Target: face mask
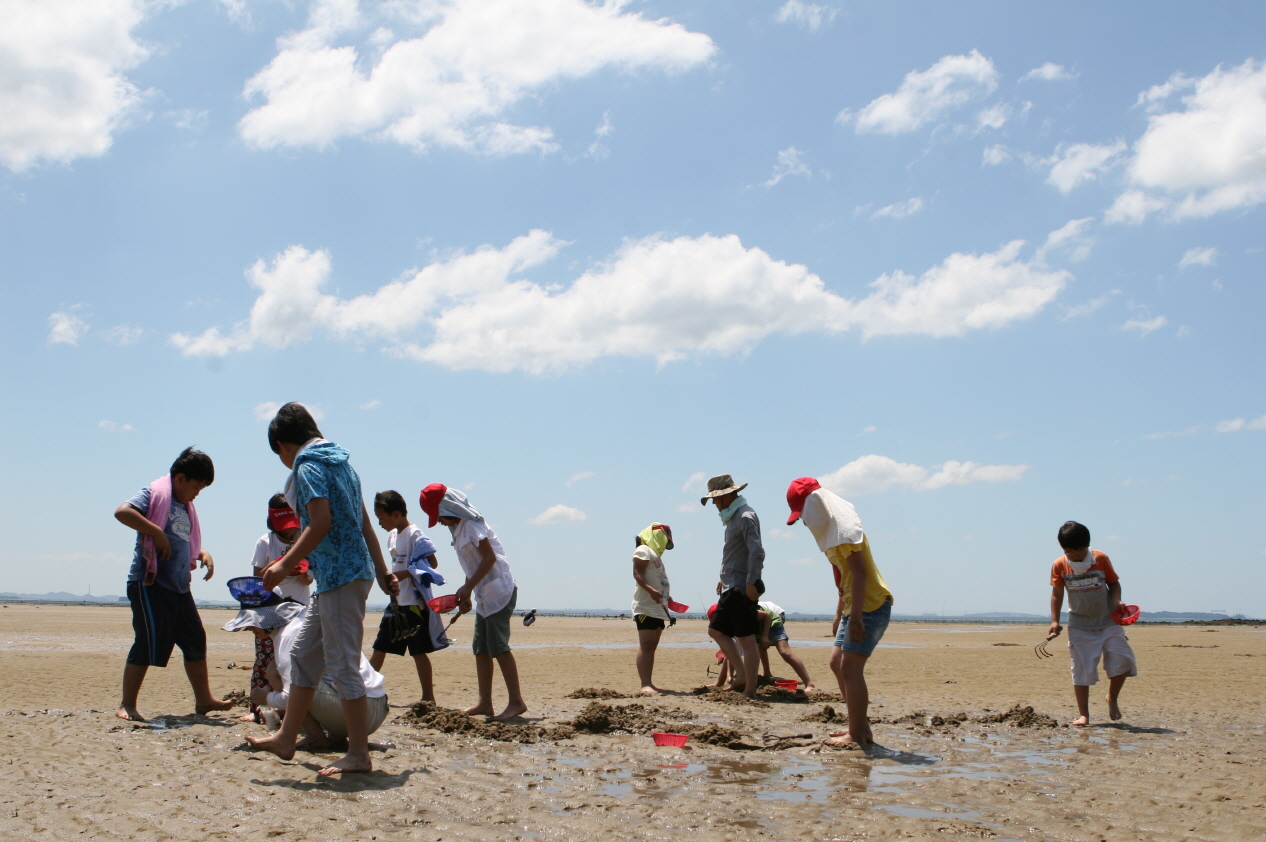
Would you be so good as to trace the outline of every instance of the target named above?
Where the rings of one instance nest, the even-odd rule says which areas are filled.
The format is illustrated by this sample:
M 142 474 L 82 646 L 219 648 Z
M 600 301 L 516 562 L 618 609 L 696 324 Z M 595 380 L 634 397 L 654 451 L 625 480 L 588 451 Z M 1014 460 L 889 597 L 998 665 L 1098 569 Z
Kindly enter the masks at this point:
M 727 523 L 738 509 L 747 504 L 745 497 L 739 496 L 732 504 L 724 509 L 717 511 L 723 523 Z

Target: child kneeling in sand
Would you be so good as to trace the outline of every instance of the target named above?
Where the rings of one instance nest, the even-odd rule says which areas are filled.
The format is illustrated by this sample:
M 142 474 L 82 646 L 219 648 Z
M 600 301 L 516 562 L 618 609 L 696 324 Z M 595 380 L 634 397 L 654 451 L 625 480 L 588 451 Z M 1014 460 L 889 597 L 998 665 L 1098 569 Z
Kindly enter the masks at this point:
M 454 547 L 466 579 L 456 593 L 459 611 L 465 613 L 471 610 L 473 594 L 475 601 L 475 626 L 472 643 L 477 669 L 478 701 L 464 712 L 471 715 L 485 715 L 501 721 L 515 718 L 528 710 L 521 693 L 516 661 L 509 646 L 510 628 L 509 622 L 517 601 L 517 586 L 507 562 L 505 552 L 495 533 L 462 492 L 435 483 L 424 488 L 420 495 L 420 506 L 429 516 L 429 528 L 441 522 L 450 528 Z M 509 698 L 506 708 L 494 716 L 492 697 L 493 661 L 500 667 Z
M 806 691 L 812 691 L 816 689 L 802 660 L 791 648 L 785 625 L 785 613 L 780 606 L 768 601 L 759 601 L 758 606 L 762 632 L 758 642 L 764 679 L 773 680 L 768 652 L 772 646 L 786 663 L 794 670 Z
M 138 695 L 149 666 L 165 667 L 175 646 L 181 647 L 187 677 L 195 695 L 196 713 L 230 709 L 234 703 L 216 698 L 210 690 L 206 659 L 206 634 L 190 590 L 192 569 L 206 567 L 206 581 L 214 574 L 214 561 L 201 544 L 201 530 L 193 499 L 214 480 L 214 466 L 208 454 L 187 447 L 164 474 L 116 509 L 114 518 L 138 533 L 126 591 L 131 607 L 135 639 L 125 663 L 121 703 L 116 715 L 124 720 L 145 721 L 137 709 Z
M 1053 639 L 1061 633 L 1060 616 L 1066 591 L 1069 599 L 1069 620 L 1068 631 L 1072 678 L 1079 716 L 1069 724 L 1079 728 L 1089 724 L 1089 686 L 1096 683 L 1100 658 L 1110 680 L 1106 698 L 1110 718 L 1115 721 L 1123 718 L 1117 700 L 1127 677 L 1137 676 L 1136 660 L 1122 627 L 1113 621 L 1112 613 L 1123 605 L 1119 580 L 1107 555 L 1090 547 L 1090 533 L 1086 526 L 1069 520 L 1060 528 L 1057 537 L 1064 554 L 1053 563 L 1051 571 L 1052 596 L 1050 601 L 1051 623 L 1047 639 Z

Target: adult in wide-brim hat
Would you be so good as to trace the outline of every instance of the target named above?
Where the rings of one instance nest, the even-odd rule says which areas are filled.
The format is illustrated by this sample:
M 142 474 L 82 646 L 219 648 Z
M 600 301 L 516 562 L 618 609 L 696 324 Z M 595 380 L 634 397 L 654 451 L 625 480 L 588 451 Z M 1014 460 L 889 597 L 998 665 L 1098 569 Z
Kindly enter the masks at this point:
M 701 505 L 706 505 L 710 499 L 732 493 L 739 493 L 748 486 L 747 482 L 738 486 L 730 475 L 726 474 L 713 477 L 708 481 L 708 492 L 700 499 Z

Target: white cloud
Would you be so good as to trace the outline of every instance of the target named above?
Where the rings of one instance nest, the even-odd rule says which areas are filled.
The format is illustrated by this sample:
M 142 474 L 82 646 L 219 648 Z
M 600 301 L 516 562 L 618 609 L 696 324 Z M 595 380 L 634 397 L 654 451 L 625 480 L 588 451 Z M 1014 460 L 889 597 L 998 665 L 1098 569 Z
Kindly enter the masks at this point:
M 1160 440 L 1172 437 L 1179 437 L 1197 434 L 1205 431 L 1205 427 L 1198 425 L 1181 430 L 1175 431 L 1164 431 L 1147 434 L 1145 438 L 1152 440 Z
M 787 564 L 799 566 L 808 566 L 815 565 L 818 561 L 817 557 L 810 556 L 808 557 L 804 557 L 788 560 Z
M 703 472 L 695 472 L 686 480 L 682 487 L 682 493 L 688 493 L 701 492 L 707 489 L 704 484 L 709 476 Z
M 1020 78 L 1020 82 L 1031 80 L 1052 81 L 1061 81 L 1075 78 L 1075 75 L 1059 64 L 1047 62 L 1042 65 L 1029 71 Z
M 820 29 L 823 23 L 828 23 L 834 19 L 838 13 L 837 9 L 815 4 L 803 2 L 803 0 L 787 0 L 776 13 L 774 20 L 780 23 L 795 23 L 813 31 Z
M 877 431 L 877 426 L 873 425 L 869 425 L 863 429 L 859 435 L 863 435 L 875 432 Z
M 838 115 L 837 122 L 845 123 L 854 120 L 857 133 L 872 132 L 895 134 L 912 131 L 953 109 L 993 93 L 997 88 L 999 74 L 990 60 L 974 50 L 970 54 L 945 56 L 926 71 L 910 71 L 896 92 L 880 96 L 855 114 L 845 110 Z
M 1121 293 L 1120 289 L 1114 289 L 1103 295 L 1090 300 L 1081 304 L 1068 307 L 1063 318 L 1066 320 L 1087 315 L 1096 311 L 1106 304 L 1112 297 Z
M 771 538 L 782 540 L 793 540 L 798 537 L 798 533 L 794 531 L 777 527 L 772 527 L 768 533 Z
M 581 471 L 572 475 L 565 484 L 566 487 L 571 488 L 576 483 L 584 480 L 593 477 L 594 473 L 590 471 Z
M 119 433 L 134 432 L 134 428 L 130 423 L 118 424 L 109 420 L 103 420 L 98 423 L 98 428 L 113 433 Z
M 1010 114 L 1010 106 L 1004 103 L 1000 103 L 981 110 L 977 115 L 977 127 L 979 131 L 986 128 L 995 129 L 1001 128 L 1008 121 Z
M 717 49 L 709 37 L 665 20 L 650 20 L 623 10 L 623 2 L 592 4 L 577 0 L 459 0 L 413 5 L 385 4 L 372 10 L 361 9 L 354 0 L 324 0 L 314 3 L 307 29 L 278 39 L 279 54 L 246 84 L 244 94 L 264 101 L 240 120 L 240 135 L 255 147 L 326 145 L 343 137 L 367 137 L 392 141 L 418 149 L 442 145 L 499 156 L 556 149 L 550 128 L 512 125 L 503 121 L 517 103 L 569 81 L 605 70 L 682 72 L 707 62 Z M 345 43 L 358 33 L 368 33 L 362 48 Z M 382 25 L 387 22 L 414 37 L 398 37 Z
M 879 218 L 886 217 L 896 219 L 902 219 L 918 213 L 924 209 L 925 205 L 924 200 L 919 197 L 913 197 L 907 200 L 889 205 L 879 209 L 872 213 L 871 218 Z
M 1211 247 L 1195 247 L 1186 251 L 1178 264 L 1178 268 L 1183 269 L 1189 266 L 1201 265 L 1204 266 L 1212 266 L 1216 265 L 1216 260 L 1219 253 L 1217 248 Z
M 823 486 L 845 497 L 884 492 L 894 487 L 905 487 L 920 491 L 936 490 L 951 485 L 962 485 L 978 482 L 1017 482 L 1028 469 L 1030 465 L 983 465 L 973 462 L 948 461 L 932 470 L 919 465 L 902 463 L 885 456 L 871 454 L 857 459 L 834 472 L 817 478 Z
M 777 152 L 777 160 L 770 177 L 763 185 L 768 188 L 774 187 L 784 178 L 790 176 L 802 176 L 808 178 L 812 177 L 812 170 L 803 159 L 802 154 L 796 147 L 792 146 Z
M 101 156 L 110 146 L 113 136 L 140 102 L 141 93 L 124 74 L 145 59 L 148 51 L 132 36 L 132 29 L 140 23 L 149 4 L 141 0 L 10 0 L 4 3 L 0 39 L 3 70 L 0 77 L 0 161 L 12 171 L 23 171 L 41 163 L 67 163 L 77 158 Z
M 107 341 L 117 345 L 124 346 L 134 344 L 140 339 L 144 332 L 142 328 L 128 325 L 117 325 L 103 332 L 103 336 Z
M 1094 144 L 1074 144 L 1057 148 L 1055 155 L 1046 161 L 1051 167 L 1047 182 L 1066 194 L 1081 184 L 1096 179 L 1098 175 L 1111 167 L 1126 148 L 1124 142 L 1118 141 L 1111 144 L 1098 145 Z
M 257 405 L 252 409 L 252 414 L 256 421 L 263 422 L 270 422 L 278 410 L 284 404 L 274 401 L 267 401 Z
M 376 410 L 382 406 L 382 401 L 379 399 L 372 399 L 359 406 L 359 409 L 366 411 Z
M 49 325 L 49 332 L 47 340 L 50 344 L 61 344 L 76 345 L 81 337 L 85 334 L 88 328 L 87 322 L 78 316 L 76 312 L 80 307 L 76 305 L 68 309 L 50 314 L 48 321 Z
M 1219 433 L 1239 432 L 1245 430 L 1266 430 L 1266 415 L 1262 415 L 1255 419 L 1247 420 L 1243 418 L 1239 418 L 1220 422 L 1215 426 L 1215 431 Z
M 1048 256 L 1056 254 L 1064 254 L 1069 261 L 1077 262 L 1087 259 L 1096 240 L 1087 233 L 1094 223 L 1094 217 L 1072 220 L 1049 235 L 1043 245 L 1036 252 L 1036 261 L 1043 264 L 1047 262 Z
M 807 267 L 779 262 L 759 248 L 745 248 L 737 236 L 651 237 L 626 243 L 611 259 L 583 273 L 568 286 L 533 283 L 513 276 L 552 259 L 565 245 L 544 231 L 532 231 L 499 250 L 490 246 L 442 260 L 355 299 L 342 300 L 321 291 L 332 271 L 329 253 L 292 246 L 269 263 L 259 261 L 245 274 L 260 291 L 248 319 L 226 333 L 215 326 L 196 336 L 173 334 L 169 340 L 187 356 L 221 356 L 262 344 L 280 348 L 305 340 L 318 330 L 338 339 L 383 339 L 391 353 L 457 370 L 563 372 L 605 356 L 652 357 L 661 365 L 691 356 L 743 354 L 770 334 L 839 333 L 857 327 L 865 338 L 890 335 L 960 336 L 971 330 L 994 328 L 1034 315 L 1053 299 L 1071 276 L 1020 259 L 1021 240 L 984 255 L 954 254 L 917 277 L 899 271 L 877 278 L 866 297 L 853 301 L 830 291 Z M 420 330 L 430 335 L 423 343 L 407 341 L 406 334 Z
M 988 147 L 984 150 L 982 158 L 982 165 L 993 166 L 999 165 L 1010 161 L 1013 155 L 1004 145 L 996 144 Z
M 605 158 L 609 155 L 609 149 L 603 141 L 613 133 L 614 127 L 610 119 L 609 112 L 604 112 L 602 122 L 595 128 L 593 140 L 585 153 L 586 157 L 598 159 Z
M 1162 198 L 1151 196 L 1140 190 L 1127 190 L 1118 196 L 1111 207 L 1105 213 L 1104 218 L 1107 223 L 1139 224 L 1150 214 L 1166 207 L 1168 203 Z
M 1206 217 L 1224 210 L 1255 205 L 1266 200 L 1266 63 L 1249 60 L 1237 67 L 1225 70 L 1220 66 L 1203 78 L 1193 80 L 1179 74 L 1141 94 L 1138 102 L 1152 112 L 1146 131 L 1134 145 L 1134 154 L 1129 166 L 1129 177 L 1136 189 L 1122 195 L 1117 204 L 1126 203 L 1115 215 L 1114 221 L 1138 223 L 1150 212 L 1164 208 L 1173 220 Z M 1180 108 L 1164 111 L 1174 96 L 1182 94 Z M 1155 190 L 1144 199 L 1127 194 Z
M 588 518 L 583 511 L 562 504 L 558 504 L 548 508 L 529 522 L 535 525 L 553 525 L 582 522 Z
M 1169 320 L 1162 314 L 1150 319 L 1138 318 L 1128 320 L 1121 326 L 1121 330 L 1137 332 L 1140 338 L 1145 336 L 1167 325 Z

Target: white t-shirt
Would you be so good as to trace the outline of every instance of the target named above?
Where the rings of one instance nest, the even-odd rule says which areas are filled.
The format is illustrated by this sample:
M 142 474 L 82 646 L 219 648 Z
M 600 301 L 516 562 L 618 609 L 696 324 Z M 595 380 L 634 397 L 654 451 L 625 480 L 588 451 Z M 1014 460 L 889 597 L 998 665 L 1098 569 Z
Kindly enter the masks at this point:
M 513 594 L 516 584 L 507 562 L 505 552 L 495 533 L 487 524 L 480 521 L 462 518 L 458 522 L 458 526 L 452 527 L 453 545 L 464 573 L 468 577 L 473 575 L 483 562 L 477 547 L 484 539 L 488 540 L 496 559 L 492 569 L 474 588 L 475 608 L 477 615 L 486 617 L 495 614 L 508 604 Z
M 802 519 L 813 535 L 821 551 L 825 552 L 832 547 L 848 544 L 860 544 L 865 536 L 860 519 L 851 503 L 826 489 L 820 488 L 814 491 L 806 498 L 802 513 Z
M 268 694 L 268 705 L 279 710 L 287 709 L 290 683 L 291 660 L 290 653 L 296 637 L 306 617 L 306 607 L 289 623 L 274 633 L 274 659 L 285 689 L 280 692 L 273 691 Z M 386 696 L 384 676 L 373 669 L 362 652 L 360 659 L 360 671 L 368 699 Z M 329 678 L 325 677 L 322 682 L 337 694 L 337 691 Z
M 669 598 L 669 584 L 662 560 L 650 547 L 643 544 L 635 549 L 633 558 L 648 562 L 645 568 L 644 578 L 651 587 L 661 592 L 665 604 L 655 602 L 644 588 L 639 585 L 635 590 L 632 605 L 632 614 L 637 615 L 645 615 L 649 617 L 668 620 L 669 616 L 665 605 Z
M 391 557 L 391 569 L 393 573 L 406 572 L 417 538 L 426 536 L 416 524 L 410 524 L 403 531 L 391 530 L 388 536 L 388 550 Z M 400 583 L 400 592 L 397 598 L 398 605 L 418 605 L 422 603 L 422 597 L 411 577 Z
M 255 549 L 252 563 L 255 570 L 262 570 L 285 554 L 288 547 L 275 533 L 270 531 L 258 539 Z M 297 576 L 291 576 L 284 579 L 273 591 L 282 597 L 289 598 L 306 606 L 309 602 L 310 586 L 301 581 Z

